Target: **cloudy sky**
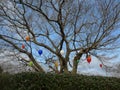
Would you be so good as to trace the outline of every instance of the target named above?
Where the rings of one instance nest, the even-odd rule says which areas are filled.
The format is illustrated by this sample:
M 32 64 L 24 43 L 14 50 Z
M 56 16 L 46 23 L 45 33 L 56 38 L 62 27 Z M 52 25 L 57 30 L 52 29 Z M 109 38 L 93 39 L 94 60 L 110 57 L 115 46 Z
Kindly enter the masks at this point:
M 90 64 L 88 63 L 86 62 L 88 61 L 86 61 L 79 63 L 78 72 L 78 73 L 85 74 L 96 75 L 109 76 L 113 76 L 112 72 L 106 73 L 106 70 L 104 66 L 101 68 L 100 66 L 101 62 L 96 58 L 92 56 L 92 60 Z M 108 60 L 104 60 L 104 64 L 108 66 L 108 67 L 115 68 L 115 65 L 120 64 L 120 57 L 119 52 L 116 52 L 116 55 L 118 55 L 113 58 Z
M 106 69 L 105 71 L 104 66 L 102 68 L 99 66 L 101 63 L 98 59 L 92 56 L 92 60 L 90 64 L 89 63 L 88 64 L 86 60 L 82 61 L 79 62 L 78 71 L 78 73 L 84 74 L 99 75 L 105 76 L 110 75 L 110 73 L 106 73 Z M 120 51 L 120 50 L 117 51 L 113 53 L 119 54 L 118 55 L 118 57 L 114 58 L 115 59 L 109 60 L 109 61 L 104 64 L 106 64 L 111 67 L 114 67 L 114 65 L 120 63 L 120 55 L 119 55 Z M 4 62 L 8 59 L 4 58 L 5 59 L 1 58 L 4 56 L 0 56 L 0 63 Z M 9 2 L 8 6 L 9 4 L 9 8 L 12 8 L 12 5 L 9 1 L 8 4 Z M 15 63 L 17 67 L 18 64 L 14 62 L 14 65 Z

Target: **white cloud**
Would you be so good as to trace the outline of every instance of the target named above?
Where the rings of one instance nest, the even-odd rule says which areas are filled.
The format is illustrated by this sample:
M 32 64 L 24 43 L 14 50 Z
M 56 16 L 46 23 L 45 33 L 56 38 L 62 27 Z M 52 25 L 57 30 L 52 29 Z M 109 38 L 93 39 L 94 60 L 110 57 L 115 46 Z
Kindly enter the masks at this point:
M 102 68 L 99 66 L 101 63 L 98 59 L 92 56 L 92 60 L 90 64 L 85 60 L 85 61 L 79 63 L 78 69 L 78 73 L 88 75 L 92 75 L 105 76 L 112 76 L 119 77 L 120 76 L 117 72 L 116 74 L 112 72 L 106 72 L 106 70 L 104 66 Z M 110 60 L 106 62 L 104 62 L 105 64 L 106 65 L 110 67 L 115 67 L 115 65 L 119 62 L 120 62 L 118 59 L 118 58 L 113 59 L 115 60 Z

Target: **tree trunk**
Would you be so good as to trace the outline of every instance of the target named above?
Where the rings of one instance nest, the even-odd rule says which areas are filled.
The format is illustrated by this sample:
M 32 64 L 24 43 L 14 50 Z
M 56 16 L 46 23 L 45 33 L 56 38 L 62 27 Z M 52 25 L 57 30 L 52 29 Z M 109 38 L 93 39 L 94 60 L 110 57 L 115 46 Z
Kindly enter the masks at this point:
M 67 65 L 67 61 L 65 61 L 64 68 L 64 73 L 67 74 L 69 73 Z
M 69 73 L 67 65 L 67 61 L 66 61 L 63 59 L 61 59 L 60 62 L 60 73 L 64 73 L 68 74 Z
M 72 74 L 76 74 L 77 72 L 77 67 L 78 65 L 77 60 L 74 59 L 73 63 L 73 67 Z
M 63 62 L 60 58 L 60 73 L 63 73 L 63 68 L 64 70 L 63 63 Z
M 77 60 L 78 60 L 82 57 L 83 53 L 83 50 L 82 50 L 74 57 L 73 62 L 73 68 L 71 73 L 74 74 L 78 73 L 77 72 L 78 62 Z

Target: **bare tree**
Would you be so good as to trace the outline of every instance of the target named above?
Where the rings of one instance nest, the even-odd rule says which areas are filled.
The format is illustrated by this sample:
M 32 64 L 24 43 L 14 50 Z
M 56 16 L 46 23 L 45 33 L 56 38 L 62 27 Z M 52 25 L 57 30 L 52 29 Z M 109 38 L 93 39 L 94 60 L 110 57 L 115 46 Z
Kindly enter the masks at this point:
M 64 72 L 69 74 L 68 65 L 69 67 L 68 62 L 70 62 L 72 58 L 73 62 L 73 63 L 69 65 L 73 67 L 71 73 L 76 74 L 77 70 L 78 64 L 77 60 L 80 60 L 83 55 L 87 55 L 89 54 L 97 56 L 94 52 L 100 53 L 100 54 L 106 50 L 108 51 L 119 48 L 120 40 L 120 32 L 119 28 L 120 20 L 120 1 L 118 0 L 11 0 L 6 1 L 0 3 L 0 17 L 3 21 L 0 22 L 1 27 L 0 34 L 0 39 L 1 39 L 8 43 L 16 49 L 16 51 L 24 54 L 29 57 L 29 60 L 26 60 L 26 58 L 22 58 L 22 60 L 27 61 L 32 61 L 34 65 L 33 67 L 36 71 L 45 72 L 41 65 L 37 62 L 38 57 L 39 58 L 46 62 L 52 70 L 62 73 Z M 56 70 L 51 63 L 53 63 L 57 60 L 58 60 L 60 65 L 60 70 Z M 43 51 L 43 55 L 39 56 L 36 52 L 40 49 L 44 50 Z M 27 41 L 25 40 L 25 36 L 29 36 L 31 40 Z M 21 45 L 23 42 L 25 45 L 25 49 L 21 49 Z M 60 54 L 61 50 L 64 50 L 64 54 Z M 74 55 L 73 59 L 72 56 Z

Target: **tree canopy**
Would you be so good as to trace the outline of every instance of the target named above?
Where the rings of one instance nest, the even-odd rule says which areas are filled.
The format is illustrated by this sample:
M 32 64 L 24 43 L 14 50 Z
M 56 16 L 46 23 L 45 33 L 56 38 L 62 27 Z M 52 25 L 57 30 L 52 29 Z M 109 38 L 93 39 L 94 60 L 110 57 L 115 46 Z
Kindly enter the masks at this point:
M 69 73 L 68 66 L 72 66 L 72 70 L 71 73 L 75 74 L 77 71 L 78 63 L 82 56 L 87 55 L 85 56 L 92 55 L 93 55 L 97 57 L 98 54 L 105 53 L 105 51 L 109 51 L 114 49 L 118 49 L 120 46 L 120 1 L 118 0 L 7 0 L 3 0 L 0 4 L 0 40 L 1 40 L 7 43 L 12 47 L 14 48 L 15 52 L 20 53 L 22 53 L 28 57 L 27 59 L 18 54 L 18 57 L 23 61 L 28 62 L 32 62 L 32 66 L 36 71 L 45 72 L 41 65 L 39 63 L 40 60 L 45 63 L 53 70 L 57 73 Z M 56 67 L 53 67 L 52 63 L 54 63 Z M 106 56 L 107 55 L 109 54 L 106 52 Z M 61 69 L 58 69 L 58 65 L 59 67 Z

